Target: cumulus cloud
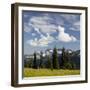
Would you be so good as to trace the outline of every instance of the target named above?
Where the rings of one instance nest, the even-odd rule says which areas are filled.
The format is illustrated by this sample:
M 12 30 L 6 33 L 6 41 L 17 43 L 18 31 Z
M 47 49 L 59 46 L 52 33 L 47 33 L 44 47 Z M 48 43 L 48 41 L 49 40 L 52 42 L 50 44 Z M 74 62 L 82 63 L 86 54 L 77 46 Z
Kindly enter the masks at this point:
M 28 40 L 27 43 L 32 46 L 37 47 L 35 46 L 40 46 L 44 47 L 48 46 L 48 45 L 56 40 L 64 42 L 73 42 L 77 41 L 76 37 L 72 36 L 74 35 L 69 35 L 69 33 L 66 33 L 65 30 L 66 30 L 65 27 L 63 27 L 60 25 L 59 24 L 60 21 L 58 20 L 56 20 L 57 22 L 58 21 L 58 23 L 56 22 L 54 23 L 55 20 L 54 20 L 51 20 L 54 18 L 52 18 L 47 15 L 46 16 L 44 15 L 40 16 L 33 16 L 29 19 L 27 23 L 24 23 L 24 31 L 27 32 L 31 32 L 34 37 L 33 39 Z M 74 22 L 74 21 L 76 18 L 75 14 L 74 16 L 72 15 L 73 16 L 69 15 L 62 15 L 63 19 L 62 17 L 63 21 L 65 19 L 67 21 L 71 20 L 72 22 L 72 19 L 74 23 L 73 24 L 71 28 L 73 30 L 77 29 L 76 30 L 80 28 L 80 22 Z M 50 36 L 54 33 L 55 33 L 58 32 L 58 36 Z M 37 33 L 39 38 L 35 38 L 36 37 L 37 37 Z M 52 21 L 53 21 L 53 23 L 51 23 Z M 57 39 L 54 38 L 58 37 L 57 38 Z M 36 33 L 34 32 L 38 32 Z
M 32 28 L 30 29 L 34 28 L 38 28 L 41 32 L 46 33 L 50 33 L 58 31 L 57 30 L 57 25 L 63 25 L 67 23 L 68 23 L 69 28 L 70 30 L 79 31 L 80 29 L 80 22 L 79 15 L 69 14 L 59 14 L 61 15 L 53 14 L 52 15 L 47 13 L 45 14 L 40 15 L 42 16 L 33 16 L 28 20 L 27 25 L 25 23 L 25 30 L 26 32 L 31 30 L 29 29 Z M 26 17 L 30 15 L 25 14 L 25 18 Z
M 30 25 L 34 28 L 34 30 L 38 28 L 40 32 L 45 33 L 51 33 L 56 32 L 57 28 L 57 26 L 53 24 L 50 24 L 50 21 L 53 19 L 47 16 L 45 16 L 39 17 L 41 16 L 35 17 L 35 16 L 31 18 L 30 19 L 28 23 Z M 38 33 L 39 33 L 39 32 L 38 31 Z
M 73 36 L 71 34 L 71 36 L 67 33 L 65 33 L 64 27 L 58 26 L 58 32 L 59 30 L 58 36 L 58 40 L 62 41 L 63 42 L 67 42 L 76 41 L 77 39 Z
M 46 33 L 46 36 L 39 32 L 39 29 L 36 29 L 36 30 L 40 35 L 40 39 L 36 38 L 32 39 L 27 41 L 28 44 L 34 47 L 39 47 L 37 46 L 46 47 L 51 43 L 54 42 L 56 39 L 48 33 Z M 75 36 L 70 35 L 67 33 L 65 33 L 65 31 L 64 27 L 58 26 L 58 33 L 59 31 L 57 39 L 60 41 L 65 42 L 74 42 L 78 40 L 74 37 Z
M 48 46 L 48 44 L 53 42 L 54 40 L 54 38 L 47 33 L 47 36 L 45 36 L 42 34 L 41 33 L 41 38 L 40 39 L 34 38 L 36 39 L 28 40 L 27 42 L 28 44 L 34 47 L 39 46 L 44 47 Z

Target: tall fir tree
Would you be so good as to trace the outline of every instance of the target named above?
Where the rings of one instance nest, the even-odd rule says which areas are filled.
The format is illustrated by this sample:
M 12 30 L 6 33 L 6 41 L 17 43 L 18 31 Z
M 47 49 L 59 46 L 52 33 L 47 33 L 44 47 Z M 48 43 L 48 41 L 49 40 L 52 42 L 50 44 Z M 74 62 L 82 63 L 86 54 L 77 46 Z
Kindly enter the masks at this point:
M 53 50 L 52 58 L 53 56 L 52 60 L 53 66 L 54 69 L 59 69 L 59 67 L 58 56 L 56 46 Z
M 40 61 L 39 68 L 43 68 L 43 52 L 41 50 L 40 55 Z
M 47 63 L 48 65 L 46 66 L 52 70 L 53 70 L 53 64 L 51 59 L 49 55 L 47 57 Z
M 71 65 L 70 55 L 68 50 L 66 51 L 64 47 L 62 50 L 62 66 L 61 64 L 62 68 L 67 69 L 72 69 L 72 63 Z
M 61 64 L 62 68 L 65 68 L 66 61 L 66 57 L 65 48 L 63 46 L 62 50 L 62 54 L 61 58 L 62 62 Z
M 37 69 L 37 63 L 36 52 L 34 54 L 33 66 L 34 69 Z
M 71 60 L 71 56 L 68 50 L 66 53 L 67 63 L 67 67 L 66 68 L 70 69 L 74 69 L 75 65 L 75 63 L 72 63 Z

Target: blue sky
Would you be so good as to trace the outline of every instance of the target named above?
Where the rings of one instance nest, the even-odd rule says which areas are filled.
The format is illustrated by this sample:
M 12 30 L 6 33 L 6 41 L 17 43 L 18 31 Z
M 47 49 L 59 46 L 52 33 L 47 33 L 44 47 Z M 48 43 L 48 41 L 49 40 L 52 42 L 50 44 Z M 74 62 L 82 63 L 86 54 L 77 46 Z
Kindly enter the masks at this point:
M 23 23 L 22 21 L 23 31 L 24 38 L 23 36 L 24 42 L 24 54 L 31 54 L 35 51 L 41 51 L 41 50 L 43 51 L 49 48 L 50 49 L 51 49 L 56 46 L 58 48 L 66 47 L 64 48 L 69 49 L 76 50 L 80 49 L 80 15 L 78 14 L 72 14 L 62 13 L 48 12 L 32 11 L 23 11 L 22 13 L 22 17 Z

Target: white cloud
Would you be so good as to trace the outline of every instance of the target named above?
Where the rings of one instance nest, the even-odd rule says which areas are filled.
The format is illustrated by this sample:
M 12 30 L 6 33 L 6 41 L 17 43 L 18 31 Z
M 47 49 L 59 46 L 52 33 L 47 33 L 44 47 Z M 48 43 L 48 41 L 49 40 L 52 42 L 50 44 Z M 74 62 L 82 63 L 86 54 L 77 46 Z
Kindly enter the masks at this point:
M 32 36 L 36 36 L 36 34 L 34 33 L 32 33 Z
M 49 16 L 43 16 L 41 17 L 32 17 L 29 21 L 30 24 L 32 24 L 32 26 L 34 29 L 38 28 L 40 32 L 45 33 L 51 33 L 56 32 L 57 28 L 58 27 L 53 24 L 50 24 L 49 22 L 52 18 L 47 17 Z
M 38 16 L 36 17 L 34 16 L 31 18 L 30 19 L 27 24 L 26 22 L 24 25 L 24 31 L 29 32 L 31 32 L 33 30 L 37 32 L 40 36 L 40 39 L 35 38 L 31 40 L 28 40 L 28 44 L 30 44 L 32 46 L 43 46 L 41 47 L 46 46 L 48 46 L 48 44 L 53 42 L 55 39 L 51 36 L 49 36 L 53 33 L 57 32 L 58 31 L 59 32 L 57 38 L 59 41 L 66 42 L 78 41 L 77 40 L 74 36 L 70 35 L 69 34 L 65 32 L 65 28 L 60 26 L 61 25 L 58 26 L 54 24 L 51 24 L 50 21 L 52 21 L 53 18 L 51 18 L 47 15 L 45 16 L 40 16 L 42 17 Z M 75 21 L 73 25 L 74 27 L 72 28 L 76 29 L 74 28 L 79 28 L 80 26 L 80 22 L 76 22 L 75 24 Z M 69 15 L 66 17 L 68 21 L 70 19 L 71 21 L 70 16 L 71 16 L 74 21 L 76 17 L 74 16 Z M 32 36 L 35 36 L 35 33 L 32 33 Z M 64 15 L 63 16 L 65 19 Z
M 80 21 L 76 22 L 72 25 L 75 26 L 76 29 L 79 30 L 80 30 Z
M 42 34 L 41 33 L 37 27 L 34 27 L 34 29 L 38 34 Z
M 56 32 L 57 28 L 57 26 L 53 24 L 50 24 L 50 21 L 53 19 L 51 18 L 46 15 L 45 17 L 45 15 L 43 16 L 40 17 L 40 16 L 35 17 L 35 16 L 31 18 L 30 19 L 27 23 L 24 23 L 24 30 L 25 32 L 29 32 L 34 29 L 36 32 L 40 34 L 41 33 L 46 33 L 44 34 L 48 33 L 52 33 Z
M 55 18 L 51 18 L 48 14 L 44 14 L 41 16 L 35 16 L 31 17 L 27 23 L 26 25 L 25 23 L 24 31 L 28 32 L 34 29 L 36 32 L 35 28 L 36 30 L 38 28 L 40 32 L 45 33 L 52 33 L 56 32 L 58 28 L 57 29 L 57 25 L 63 25 L 65 24 L 63 23 L 67 22 L 71 25 L 69 29 L 71 30 L 78 31 L 80 30 L 80 20 L 77 19 L 78 15 L 63 14 L 61 14 L 61 15 L 57 17 L 53 16 Z M 55 22 L 56 24 L 56 25 L 54 24 Z
M 73 24 L 76 26 L 80 26 L 80 21 L 76 22 Z
M 67 14 L 63 14 L 59 16 L 63 17 L 64 20 L 70 23 L 72 23 L 76 21 L 77 21 L 77 15 Z
M 36 37 L 34 40 L 29 40 L 26 42 L 32 46 L 37 46 L 38 44 Z
M 79 17 L 79 15 L 69 14 L 64 14 L 59 16 L 62 17 L 64 22 L 67 22 L 69 25 L 70 23 L 70 25 L 69 29 L 75 31 L 80 31 L 80 19 L 76 17 Z
M 48 24 L 47 21 L 52 19 L 46 16 L 38 17 L 40 16 L 36 17 L 35 16 L 31 18 L 30 21 L 31 23 L 36 24 Z
M 74 27 L 70 27 L 70 30 L 76 31 L 80 31 L 80 21 L 78 21 L 74 23 L 73 24 L 72 26 Z
M 67 42 L 76 41 L 77 39 L 73 36 L 71 36 L 67 33 L 65 33 L 64 28 L 65 27 L 58 26 L 58 32 L 59 30 L 58 36 L 58 40 L 62 41 L 63 42 Z
M 24 13 L 24 18 L 26 18 L 30 15 L 25 14 Z
M 28 23 L 24 23 L 24 31 L 27 32 L 31 32 L 32 30 L 32 26 L 27 24 Z
M 37 46 L 45 47 L 49 45 L 48 44 L 53 42 L 54 40 L 54 38 L 47 33 L 47 36 L 45 36 L 42 34 L 41 33 L 41 38 L 39 39 L 36 38 L 32 40 L 28 40 L 27 43 L 32 46 L 36 47 Z
M 77 41 L 77 40 L 73 35 L 72 37 L 71 35 L 72 41 Z

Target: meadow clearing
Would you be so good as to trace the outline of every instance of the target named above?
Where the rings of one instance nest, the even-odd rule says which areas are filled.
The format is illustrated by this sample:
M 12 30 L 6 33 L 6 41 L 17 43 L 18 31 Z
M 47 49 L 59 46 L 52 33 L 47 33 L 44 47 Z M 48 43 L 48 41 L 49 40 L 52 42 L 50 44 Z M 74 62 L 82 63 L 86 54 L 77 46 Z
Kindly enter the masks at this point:
M 66 70 L 60 69 L 57 70 L 57 69 L 50 70 L 52 69 L 36 69 L 28 68 L 24 68 L 24 77 L 32 77 L 45 76 L 59 76 L 72 75 L 79 75 L 80 74 L 80 70 L 72 70 L 64 69 Z

